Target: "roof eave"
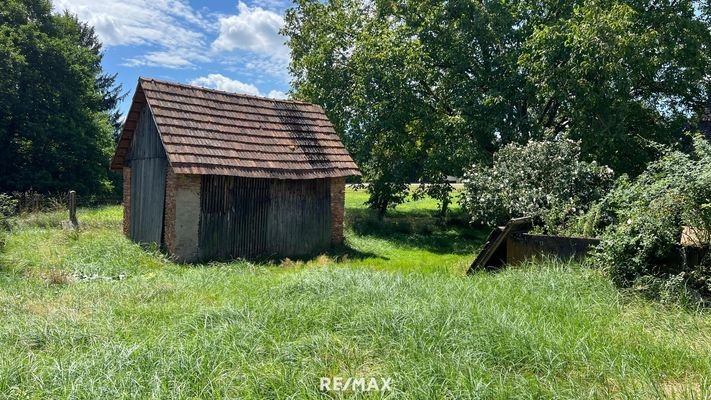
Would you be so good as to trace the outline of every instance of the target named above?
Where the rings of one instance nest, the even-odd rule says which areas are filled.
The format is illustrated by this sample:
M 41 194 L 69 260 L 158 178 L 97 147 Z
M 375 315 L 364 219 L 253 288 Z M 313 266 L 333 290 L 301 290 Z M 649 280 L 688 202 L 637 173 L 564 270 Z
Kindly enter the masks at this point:
M 131 106 L 124 122 L 121 133 L 117 142 L 117 146 L 110 166 L 111 170 L 121 170 L 124 166 L 124 159 L 129 147 L 140 116 L 142 108 L 147 102 L 141 86 L 142 78 L 140 78 L 135 91 L 131 102 Z

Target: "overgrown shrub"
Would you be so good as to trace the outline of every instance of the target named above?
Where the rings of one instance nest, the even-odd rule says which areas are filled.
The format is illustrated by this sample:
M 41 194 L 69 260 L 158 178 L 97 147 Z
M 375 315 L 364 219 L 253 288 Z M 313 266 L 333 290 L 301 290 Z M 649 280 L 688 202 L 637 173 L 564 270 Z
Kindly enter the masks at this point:
M 17 213 L 21 214 L 50 211 L 56 211 L 64 208 L 68 198 L 68 193 L 60 193 L 44 194 L 31 190 L 21 192 L 12 192 L 12 196 L 15 200 Z
M 571 217 L 584 213 L 592 203 L 601 198 L 611 187 L 613 180 L 613 172 L 607 167 L 581 160 L 579 143 L 568 140 L 558 141 L 530 141 L 525 145 L 511 144 L 504 147 L 494 155 L 493 166 L 475 165 L 465 176 L 465 189 L 461 199 L 462 206 L 472 217 L 473 221 L 491 225 L 499 225 L 511 218 L 527 216 L 533 217 L 543 224 L 547 231 L 558 231 Z
M 16 200 L 12 197 L 8 195 L 0 193 L 0 250 L 2 250 L 5 241 L 5 237 L 11 226 L 10 218 L 15 214 L 16 210 L 17 204 Z
M 600 234 L 603 240 L 593 257 L 594 262 L 608 271 L 614 282 L 623 287 L 637 288 L 647 294 L 664 299 L 681 298 L 711 298 L 711 260 L 705 255 L 700 265 L 692 266 L 688 259 L 690 250 L 681 246 L 680 241 L 684 226 L 693 227 L 696 233 L 696 246 L 708 247 L 711 230 L 711 145 L 701 136 L 694 138 L 694 150 L 689 155 L 678 151 L 666 151 L 659 160 L 650 164 L 644 173 L 632 181 L 624 177 L 619 180 L 614 189 L 591 210 L 580 222 L 580 226 L 585 226 L 585 230 Z M 695 253 L 705 254 L 703 247 Z

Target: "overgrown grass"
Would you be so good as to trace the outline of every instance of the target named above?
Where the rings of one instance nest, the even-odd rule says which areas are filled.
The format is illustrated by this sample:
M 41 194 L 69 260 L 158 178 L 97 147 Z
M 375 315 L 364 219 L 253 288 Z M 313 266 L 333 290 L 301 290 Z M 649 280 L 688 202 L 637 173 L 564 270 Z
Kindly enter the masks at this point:
M 0 398 L 310 398 L 342 396 L 319 392 L 319 377 L 393 377 L 395 391 L 359 396 L 401 398 L 711 398 L 711 317 L 621 295 L 600 272 L 583 267 L 549 262 L 467 277 L 463 274 L 482 240 L 483 231 L 468 228 L 457 212 L 447 221 L 437 221 L 432 203 L 398 211 L 378 223 L 363 207 L 358 193 L 347 193 L 349 258 L 320 257 L 308 262 L 258 266 L 241 262 L 196 266 L 174 265 L 155 250 L 145 250 L 120 235 L 121 209 L 116 207 L 80 211 L 81 232 L 60 230 L 62 214 L 33 215 L 20 220 L 0 259 Z
M 408 202 L 389 212 L 383 220 L 379 220 L 374 212 L 364 205 L 368 197 L 367 192 L 349 190 L 346 199 L 346 216 L 347 244 L 358 251 L 374 256 L 353 260 L 349 264 L 360 267 L 403 272 L 429 273 L 433 272 L 460 275 L 464 274 L 473 260 L 473 256 L 478 250 L 489 232 L 484 228 L 473 229 L 457 205 L 453 206 L 445 219 L 440 218 L 436 201 L 429 198 Z

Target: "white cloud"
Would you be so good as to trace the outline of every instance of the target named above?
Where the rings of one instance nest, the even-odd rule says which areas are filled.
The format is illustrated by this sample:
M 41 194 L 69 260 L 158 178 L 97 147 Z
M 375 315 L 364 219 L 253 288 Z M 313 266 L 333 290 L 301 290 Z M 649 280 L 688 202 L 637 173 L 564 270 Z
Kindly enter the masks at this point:
M 293 0 L 257 0 L 252 3 L 257 3 L 263 8 L 271 10 L 285 10 L 293 6 L 294 4 Z
M 289 96 L 285 93 L 281 91 L 275 90 L 273 90 L 269 92 L 266 97 L 277 99 L 287 99 L 288 97 Z
M 193 61 L 204 61 L 208 58 L 196 53 L 191 54 L 188 50 L 180 49 L 174 49 L 167 51 L 159 51 L 149 52 L 140 56 L 128 59 L 123 65 L 131 67 L 145 66 L 169 68 L 172 69 L 178 69 L 195 68 Z
M 112 1 L 80 0 L 54 0 L 53 5 L 55 11 L 68 10 L 95 27 L 97 34 L 105 46 L 150 44 L 168 47 L 190 47 L 204 44 L 204 35 L 200 30 L 206 29 L 210 25 L 202 16 L 194 11 L 185 0 L 134 0 Z
M 238 15 L 219 17 L 219 36 L 212 44 L 213 49 L 219 51 L 246 50 L 257 54 L 280 59 L 288 58 L 288 50 L 284 43 L 286 39 L 278 33 L 284 24 L 284 20 L 282 16 L 272 11 L 266 10 L 260 7 L 250 7 L 242 2 L 238 2 Z
M 283 92 L 275 90 L 270 91 L 266 96 L 254 85 L 231 79 L 221 74 L 209 74 L 209 75 L 197 78 L 191 81 L 190 84 L 225 91 L 251 95 L 267 97 L 278 99 L 286 99 L 287 95 Z
M 191 81 L 190 84 L 200 86 L 226 91 L 258 96 L 260 93 L 259 89 L 255 86 L 251 84 L 247 84 L 237 80 L 233 80 L 221 74 L 209 74 L 209 75 L 197 78 Z
M 286 6 L 285 0 L 260 0 L 250 4 L 239 1 L 236 14 L 230 15 L 213 14 L 205 7 L 198 9 L 192 7 L 188 0 L 53 0 L 54 12 L 60 12 L 66 9 L 94 27 L 99 38 L 107 48 L 124 46 L 130 48 L 131 53 L 122 60 L 122 65 L 130 67 L 155 67 L 173 69 L 199 69 L 209 65 L 220 65 L 227 71 L 239 73 L 243 80 L 256 81 L 268 79 L 285 83 L 289 81 L 288 72 L 289 52 L 279 31 L 284 23 L 283 16 L 272 10 L 283 10 Z
M 199 13 L 195 12 L 185 0 L 133 0 L 111 1 L 81 0 L 55 0 L 53 4 L 54 10 L 58 12 L 68 10 L 95 27 L 95 31 L 105 47 L 146 45 L 157 49 L 127 60 L 125 65 L 134 66 L 158 66 L 170 68 L 186 68 L 194 66 L 193 62 L 206 59 L 206 41 L 204 32 L 210 27 L 210 23 Z

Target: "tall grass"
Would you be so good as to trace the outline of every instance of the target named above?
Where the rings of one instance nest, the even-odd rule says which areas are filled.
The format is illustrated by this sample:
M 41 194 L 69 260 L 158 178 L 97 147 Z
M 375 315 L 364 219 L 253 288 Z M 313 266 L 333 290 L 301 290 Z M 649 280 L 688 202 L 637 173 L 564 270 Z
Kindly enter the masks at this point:
M 452 221 L 443 224 L 432 219 L 425 225 L 430 208 L 391 214 L 380 226 L 368 227 L 370 215 L 354 202 L 349 191 L 349 257 L 322 257 L 306 262 L 281 265 L 256 265 L 240 262 L 193 266 L 174 265 L 154 249 L 143 249 L 120 236 L 120 209 L 114 207 L 80 212 L 85 227 L 76 233 L 58 229 L 51 214 L 28 218 L 15 229 L 0 260 L 0 398 L 342 398 L 342 394 L 319 392 L 319 377 L 392 377 L 394 391 L 356 396 L 378 398 L 711 398 L 711 316 L 643 301 L 618 292 L 602 274 L 588 268 L 551 261 L 467 277 L 463 273 L 480 243 L 481 232 Z

